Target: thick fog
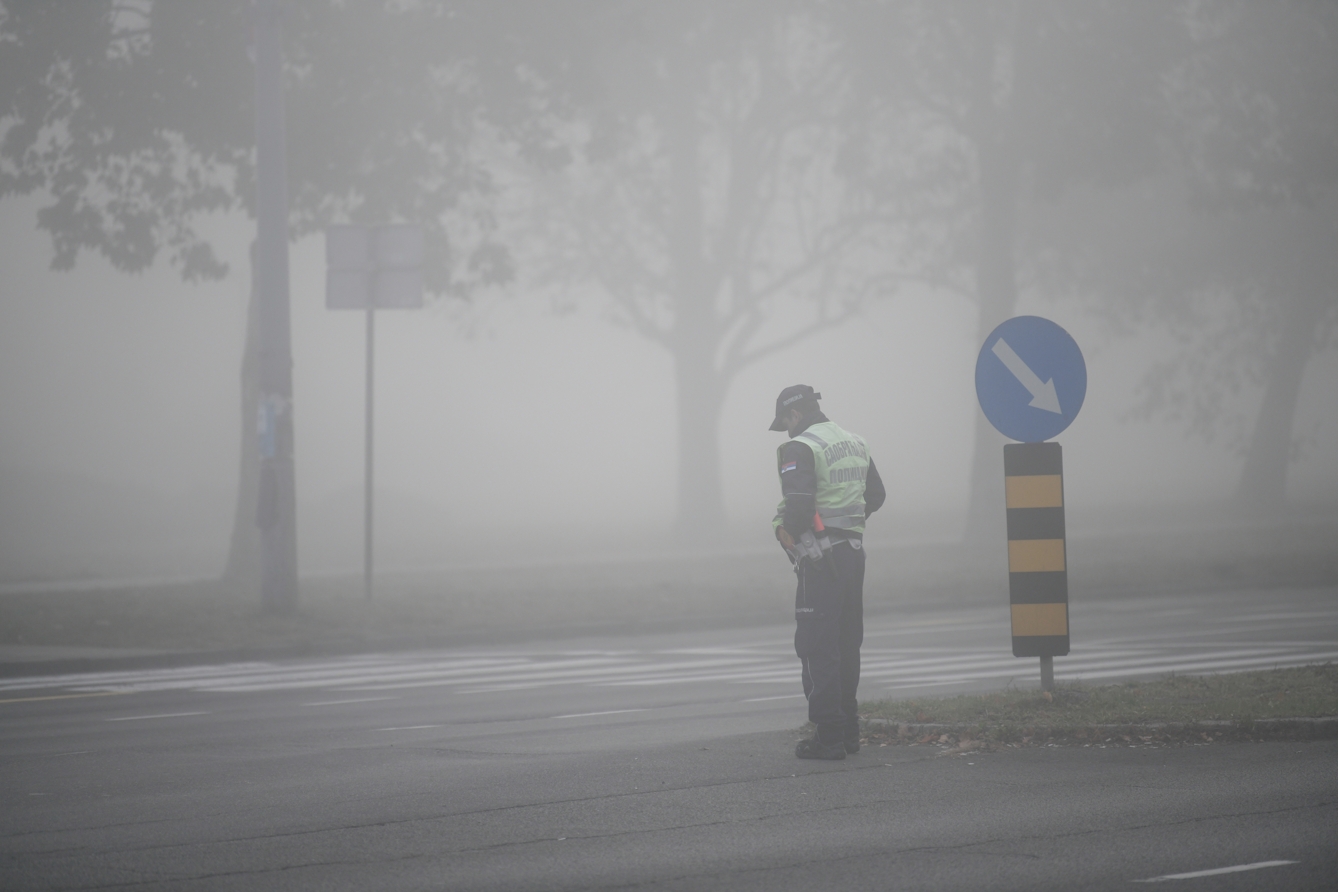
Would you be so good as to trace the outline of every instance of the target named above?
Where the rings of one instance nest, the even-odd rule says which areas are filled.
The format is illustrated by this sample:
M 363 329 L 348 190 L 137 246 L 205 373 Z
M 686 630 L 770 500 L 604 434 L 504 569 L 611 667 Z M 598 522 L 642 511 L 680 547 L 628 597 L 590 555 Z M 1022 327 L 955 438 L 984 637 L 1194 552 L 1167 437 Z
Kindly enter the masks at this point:
M 492 562 L 612 557 L 697 547 L 713 551 L 772 548 L 769 523 L 778 495 L 773 451 L 784 436 L 768 431 L 778 390 L 802 382 L 821 390 L 826 415 L 865 437 L 889 490 L 888 508 L 869 523 L 871 544 L 955 540 L 965 525 L 978 409 L 974 388 L 979 310 L 971 295 L 917 285 L 873 293 L 850 320 L 749 365 L 727 384 L 717 439 L 727 528 L 702 529 L 698 547 L 675 537 L 678 425 L 673 355 L 610 315 L 608 297 L 595 282 L 550 279 L 520 251 L 517 278 L 462 300 L 431 295 L 423 310 L 378 312 L 376 324 L 376 539 L 380 569 L 437 568 Z M 255 224 L 243 211 L 217 215 L 200 224 L 230 272 L 217 281 L 185 282 L 165 255 L 136 275 L 85 251 L 71 271 L 54 271 L 51 238 L 35 225 L 44 192 L 0 202 L 0 583 L 216 575 L 226 560 L 237 497 L 242 428 L 240 369 L 250 285 L 247 251 Z M 1210 409 L 1223 423 L 1205 434 L 1191 412 L 1156 404 L 1156 369 L 1176 366 L 1180 381 L 1221 373 L 1216 365 L 1175 362 L 1269 322 L 1267 308 L 1247 312 L 1205 296 L 1190 336 L 1156 322 L 1116 323 L 1093 302 L 1022 280 L 1014 314 L 1041 314 L 1068 329 L 1085 352 L 1089 384 L 1081 415 L 1063 435 L 1070 535 L 1133 524 L 1226 523 L 1264 391 L 1260 376 L 1245 372 L 1220 390 Z M 299 559 L 303 574 L 356 572 L 361 565 L 364 408 L 364 319 L 361 313 L 325 309 L 325 243 L 313 234 L 291 244 L 291 289 Z M 1330 339 L 1305 365 L 1292 422 L 1293 456 L 1286 470 L 1286 501 L 1293 511 L 1323 510 L 1338 501 L 1338 355 Z M 1331 194 L 1310 219 L 1337 243 Z M 774 324 L 803 325 L 807 308 L 778 308 Z M 1317 272 L 1328 295 L 1328 327 L 1338 282 L 1331 268 Z M 1105 212 L 1078 202 L 1078 215 Z
M 247 294 L 244 274 L 197 287 L 182 285 L 168 269 L 128 277 L 92 260 L 73 273 L 50 272 L 47 240 L 31 227 L 31 208 L 5 204 L 0 370 L 3 555 L 5 581 L 85 575 L 208 575 L 223 566 L 236 498 L 239 441 L 239 366 Z M 592 313 L 556 316 L 545 303 L 516 295 L 467 320 L 442 305 L 377 316 L 375 425 L 378 551 L 384 567 L 446 566 L 477 553 L 550 557 L 567 547 L 583 555 L 654 548 L 671 530 L 675 507 L 674 392 L 669 357 Z M 789 383 L 811 383 L 823 392 L 825 412 L 867 437 L 889 489 L 889 509 L 870 526 L 871 541 L 956 535 L 965 513 L 974 413 L 975 314 L 968 302 L 924 293 L 873 305 L 861 319 L 746 372 L 730 392 L 723 415 L 721 448 L 730 544 L 766 545 L 777 492 L 772 453 L 782 435 L 768 431 L 776 393 Z M 1091 383 L 1081 416 L 1064 435 L 1067 491 L 1074 514 L 1105 507 L 1141 517 L 1215 511 L 1232 493 L 1243 459 L 1227 447 L 1194 440 L 1175 422 L 1127 420 L 1145 369 L 1174 347 L 1153 336 L 1116 337 L 1079 311 L 1037 303 L 1025 308 L 1061 322 L 1085 349 Z M 361 561 L 364 406 L 364 316 L 324 309 L 323 244 L 300 243 L 292 255 L 300 554 L 303 571 L 356 570 Z M 1308 369 L 1295 424 L 1307 447 L 1288 470 L 1288 497 L 1301 505 L 1338 498 L 1338 357 L 1328 356 Z M 235 246 L 245 242 L 244 222 L 226 228 Z M 1248 412 L 1258 393 L 1244 393 L 1239 411 Z

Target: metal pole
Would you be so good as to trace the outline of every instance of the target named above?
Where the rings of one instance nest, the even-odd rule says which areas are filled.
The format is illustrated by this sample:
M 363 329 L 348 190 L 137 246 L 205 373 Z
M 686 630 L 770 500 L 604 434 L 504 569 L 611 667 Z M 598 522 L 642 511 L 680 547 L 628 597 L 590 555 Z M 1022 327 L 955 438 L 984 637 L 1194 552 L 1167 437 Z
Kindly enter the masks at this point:
M 1053 656 L 1041 656 L 1040 660 L 1041 680 L 1042 690 L 1048 692 L 1052 692 L 1054 688 L 1053 661 Z
M 374 308 L 369 306 L 366 312 L 366 346 L 365 365 L 366 369 L 365 420 L 365 482 L 364 499 L 365 505 L 364 528 L 364 586 L 366 599 L 371 600 L 373 592 L 373 471 L 374 365 Z
M 281 18 L 276 0 L 256 0 L 255 8 L 256 240 L 256 284 L 258 300 L 259 384 L 262 428 L 259 447 L 261 460 L 257 516 L 261 532 L 261 607 L 268 612 L 292 613 L 298 597 L 292 395 L 292 368 L 289 295 L 288 210 Z

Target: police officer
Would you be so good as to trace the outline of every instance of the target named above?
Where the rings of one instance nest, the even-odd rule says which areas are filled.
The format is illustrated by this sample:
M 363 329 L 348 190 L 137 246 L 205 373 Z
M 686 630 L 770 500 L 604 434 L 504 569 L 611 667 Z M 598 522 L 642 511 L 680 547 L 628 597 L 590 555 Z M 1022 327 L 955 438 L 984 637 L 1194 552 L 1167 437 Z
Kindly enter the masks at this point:
M 780 391 L 771 430 L 788 432 L 789 439 L 778 448 L 777 455 L 782 498 L 773 522 L 774 533 L 792 560 L 797 577 L 795 649 L 802 662 L 802 681 L 816 735 L 797 744 L 796 757 L 837 760 L 859 751 L 859 729 L 856 698 L 863 633 L 863 585 L 865 558 L 862 540 L 866 517 L 882 506 L 887 493 L 862 438 L 833 424 L 819 409 L 820 394 L 807 385 L 795 385 Z

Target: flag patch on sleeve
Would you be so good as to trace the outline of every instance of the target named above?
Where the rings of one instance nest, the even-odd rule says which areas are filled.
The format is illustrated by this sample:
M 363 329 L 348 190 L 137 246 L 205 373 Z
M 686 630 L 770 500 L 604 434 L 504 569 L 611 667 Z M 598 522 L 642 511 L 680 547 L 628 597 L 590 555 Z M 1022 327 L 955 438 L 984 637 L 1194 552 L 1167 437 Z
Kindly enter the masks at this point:
M 780 472 L 783 473 L 797 469 L 797 461 L 791 461 L 781 467 Z

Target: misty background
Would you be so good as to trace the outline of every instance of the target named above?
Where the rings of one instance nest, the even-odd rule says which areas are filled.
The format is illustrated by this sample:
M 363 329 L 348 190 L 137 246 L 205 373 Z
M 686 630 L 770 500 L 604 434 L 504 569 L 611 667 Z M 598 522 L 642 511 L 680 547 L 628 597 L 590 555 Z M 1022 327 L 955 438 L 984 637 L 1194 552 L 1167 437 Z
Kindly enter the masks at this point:
M 1008 315 L 1041 314 L 1067 328 L 1085 352 L 1090 383 L 1081 415 L 1063 435 L 1069 536 L 1169 526 L 1229 526 L 1332 511 L 1338 500 L 1338 154 L 1338 63 L 1335 3 L 1093 3 L 493 3 L 364 4 L 360 12 L 314 2 L 289 5 L 292 334 L 300 570 L 305 574 L 359 572 L 362 546 L 363 314 L 325 310 L 323 225 L 344 220 L 422 222 L 452 234 L 424 310 L 378 312 L 376 328 L 377 559 L 382 571 L 773 547 L 769 522 L 778 497 L 770 423 L 777 391 L 798 382 L 821 390 L 826 414 L 867 438 L 890 496 L 867 530 L 871 546 L 970 539 L 977 459 L 1001 476 L 1000 443 L 975 404 L 974 363 L 985 333 Z M 0 81 L 0 584 L 220 575 L 228 561 L 243 479 L 244 357 L 251 292 L 246 18 L 205 4 L 79 4 L 3 3 Z M 420 122 L 453 107 L 450 157 L 410 173 L 461 182 L 435 204 L 416 194 L 396 153 L 345 135 Z M 102 143 L 64 122 L 54 76 L 92 58 L 118 76 L 147 60 L 124 89 L 165 93 L 151 104 L 90 91 L 98 128 L 131 134 Z M 182 122 L 219 112 L 180 86 L 194 63 L 167 47 L 214 28 L 229 71 L 205 97 L 235 112 L 235 126 L 211 135 Z M 1283 424 L 1282 492 L 1262 498 L 1242 484 L 1249 455 Z M 195 159 L 155 179 L 115 175 L 110 154 L 161 151 Z M 719 430 L 682 416 L 683 365 L 712 368 L 702 392 Z M 391 66 L 375 54 L 426 10 L 433 28 L 471 37 L 409 42 Z M 988 156 L 1004 137 L 1007 200 L 989 203 Z M 683 429 L 702 431 L 719 469 L 683 462 Z M 206 202 L 184 201 L 198 169 L 228 171 Z M 143 217 L 148 247 L 128 250 L 117 208 Z M 681 478 L 701 473 L 720 502 L 701 511 Z M 743 345 L 759 355 L 727 372 L 738 307 Z M 681 346 L 699 317 L 717 334 L 695 353 Z M 504 273 L 477 273 L 480 246 L 505 253 Z M 350 91 L 386 108 L 360 123 Z M 320 190 L 347 165 L 345 192 Z M 312 80 L 344 64 L 349 79 Z M 1293 407 L 1261 422 L 1269 401 Z

